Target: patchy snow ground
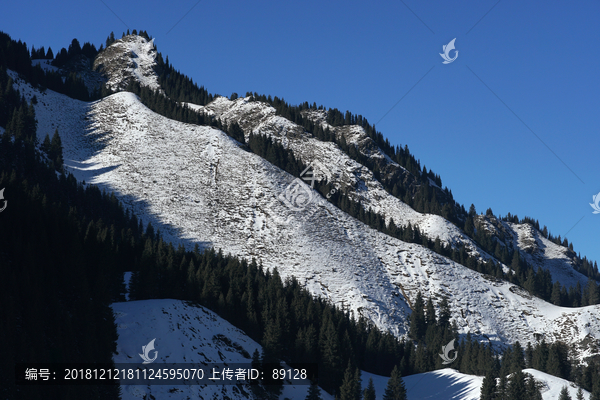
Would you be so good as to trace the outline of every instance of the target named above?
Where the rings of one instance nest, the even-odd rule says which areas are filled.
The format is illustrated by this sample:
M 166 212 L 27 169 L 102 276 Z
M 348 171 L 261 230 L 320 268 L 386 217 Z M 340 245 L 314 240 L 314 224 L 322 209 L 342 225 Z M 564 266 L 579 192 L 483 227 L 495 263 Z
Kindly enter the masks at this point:
M 198 369 L 205 363 L 241 363 L 250 365 L 250 358 L 255 349 L 262 350 L 260 346 L 241 331 L 211 311 L 201 306 L 195 306 L 179 300 L 161 299 L 114 303 L 112 307 L 115 314 L 118 334 L 117 353 L 114 357 L 114 363 L 143 363 L 141 357 L 142 347 L 154 339 L 157 358 L 151 366 L 160 367 L 160 363 L 184 363 L 195 364 Z M 136 400 L 152 396 L 157 399 L 213 399 L 217 398 L 250 399 L 248 386 L 240 388 L 235 385 L 122 385 L 122 400 Z M 308 386 L 286 384 L 281 398 L 304 399 L 308 390 Z M 323 400 L 331 400 L 332 397 L 323 392 Z
M 525 369 L 524 372 L 531 374 L 535 379 L 543 384 L 542 395 L 544 400 L 554 400 L 559 399 L 560 392 L 564 385 L 566 386 L 572 399 L 576 399 L 576 395 L 578 388 L 574 383 L 539 371 L 534 369 Z M 582 390 L 584 395 L 584 399 L 588 400 L 591 394 L 587 390 Z
M 43 69 L 41 70 L 48 71 L 56 72 L 60 69 L 56 67 L 51 65 L 52 60 L 46 59 L 34 59 L 36 60 L 32 60 L 32 66 L 39 65 Z

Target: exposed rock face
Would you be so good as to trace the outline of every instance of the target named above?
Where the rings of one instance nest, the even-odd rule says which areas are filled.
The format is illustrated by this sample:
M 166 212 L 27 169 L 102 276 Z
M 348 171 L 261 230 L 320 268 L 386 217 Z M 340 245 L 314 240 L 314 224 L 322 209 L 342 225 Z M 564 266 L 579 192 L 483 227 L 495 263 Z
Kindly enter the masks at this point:
M 136 80 L 143 86 L 149 87 L 154 90 L 160 90 L 158 81 L 158 77 L 155 71 L 157 54 L 154 44 L 154 39 L 148 41 L 143 37 L 135 35 L 129 35 L 116 41 L 99 54 L 96 58 L 93 65 L 93 70 L 102 73 L 107 79 L 107 86 L 112 90 L 116 91 L 125 89 L 131 80 Z

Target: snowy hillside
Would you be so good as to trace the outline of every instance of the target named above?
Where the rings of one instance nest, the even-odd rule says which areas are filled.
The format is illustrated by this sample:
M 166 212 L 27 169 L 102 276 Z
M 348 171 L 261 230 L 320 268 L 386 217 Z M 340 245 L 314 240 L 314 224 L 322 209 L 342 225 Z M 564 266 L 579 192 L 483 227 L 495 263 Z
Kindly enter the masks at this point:
M 595 346 L 600 338 L 599 306 L 574 309 L 556 307 L 530 296 L 511 284 L 498 282 L 446 259 L 418 245 L 405 243 L 374 230 L 347 215 L 316 194 L 316 200 L 301 212 L 291 211 L 277 198 L 295 178 L 246 150 L 222 132 L 209 127 L 189 125 L 167 119 L 150 111 L 131 93 L 119 93 L 89 105 L 49 91 L 43 95 L 20 82 L 19 86 L 28 99 L 35 93 L 39 99 L 36 109 L 40 136 L 59 128 L 64 148 L 65 166 L 79 178 L 112 191 L 146 223 L 151 221 L 168 240 L 182 243 L 190 249 L 196 241 L 243 257 L 256 257 L 268 267 L 278 267 L 282 277 L 295 276 L 313 293 L 340 305 L 343 300 L 356 313 L 370 318 L 380 327 L 402 335 L 406 333 L 409 306 L 419 289 L 439 302 L 439 294 L 447 294 L 461 333 L 471 332 L 500 346 L 518 340 L 524 343 L 543 337 L 548 341 L 562 339 L 568 343 L 586 341 L 585 355 L 597 351 Z
M 549 240 L 538 230 L 529 223 L 518 224 L 499 220 L 494 216 L 477 215 L 475 219 L 476 228 L 486 229 L 498 242 L 511 248 L 520 250 L 520 256 L 535 268 L 547 269 L 551 272 L 553 282 L 557 281 L 568 288 L 581 283 L 582 287 L 586 285 L 588 278 L 573 268 L 573 259 L 575 253 L 564 246 L 559 245 Z
M 503 224 L 508 227 L 512 234 L 511 237 L 515 247 L 521 248 L 521 253 L 530 264 L 538 268 L 550 269 L 554 280 L 558 280 L 561 284 L 568 287 L 574 286 L 578 283 L 585 287 L 588 278 L 582 274 L 574 270 L 572 266 L 572 261 L 569 255 L 569 249 L 563 246 L 560 246 L 547 239 L 536 229 L 528 224 L 516 224 L 503 222 Z
M 192 305 L 176 300 L 162 299 L 115 303 L 111 306 L 115 313 L 118 333 L 117 354 L 114 358 L 115 363 L 142 363 L 139 354 L 142 346 L 154 338 L 158 357 L 154 363 L 202 363 L 219 362 L 223 359 L 230 363 L 250 363 L 248 355 L 261 347 L 241 331 L 206 308 Z M 409 400 L 478 400 L 483 377 L 463 374 L 449 368 L 403 377 Z M 246 395 L 232 386 L 206 385 L 175 386 L 161 385 L 146 386 L 122 386 L 124 400 L 142 399 L 144 395 L 151 395 L 158 399 L 212 398 L 216 398 L 248 399 Z M 557 400 L 562 387 L 567 386 L 574 400 L 577 387 L 568 381 L 531 369 L 526 369 L 543 385 L 542 392 L 543 400 Z M 378 400 L 382 400 L 388 378 L 362 371 L 362 387 L 368 386 L 369 377 L 373 379 Z M 306 396 L 307 385 L 285 385 L 281 398 L 302 399 Z M 322 391 L 323 400 L 328 400 L 333 397 Z M 585 400 L 589 399 L 589 393 L 584 392 Z
M 152 366 L 160 366 L 160 363 L 188 363 L 200 366 L 204 363 L 237 363 L 250 365 L 250 358 L 255 349 L 261 351 L 261 347 L 241 331 L 206 308 L 199 306 L 194 306 L 181 301 L 164 299 L 116 303 L 112 305 L 115 314 L 118 334 L 117 353 L 114 357 L 114 363 L 142 363 L 140 356 L 143 347 L 154 338 L 157 358 Z M 251 398 L 249 387 L 232 385 L 147 385 L 122 385 L 122 400 L 142 399 L 150 395 L 157 399 L 211 399 L 215 398 L 246 399 Z M 303 399 L 307 395 L 308 385 L 285 385 L 282 398 Z M 330 396 L 323 392 L 323 400 L 330 400 Z
M 301 127 L 276 114 L 275 109 L 266 103 L 240 98 L 232 101 L 224 97 L 219 97 L 205 107 L 189 104 L 190 108 L 219 118 L 227 123 L 236 122 L 243 128 L 247 138 L 250 133 L 267 135 L 290 149 L 307 164 L 311 163 L 321 179 L 325 179 L 329 182 L 341 185 L 341 190 L 349 195 L 353 200 L 359 201 L 366 209 L 370 208 L 386 217 L 386 224 L 392 218 L 396 224 L 405 226 L 409 223 L 420 228 L 421 232 L 434 241 L 438 236 L 443 243 L 459 247 L 464 243 L 470 253 L 486 260 L 493 257 L 477 246 L 475 242 L 453 224 L 438 215 L 419 213 L 394 196 L 390 195 L 374 177 L 370 170 L 349 157 L 335 143 L 319 141 Z M 515 239 L 505 244 L 520 248 L 525 258 L 535 266 L 550 270 L 554 281 L 558 280 L 562 285 L 573 286 L 578 282 L 584 285 L 588 279 L 573 269 L 571 260 L 563 254 L 568 250 L 557 245 L 536 234 L 542 244 L 538 246 L 535 254 L 531 254 L 530 248 L 523 246 L 524 238 L 518 239 L 525 229 L 519 225 L 503 223 L 508 237 Z M 390 173 L 399 174 L 398 169 L 403 174 L 405 183 L 415 185 L 414 177 L 384 154 L 367 135 L 362 127 L 355 125 L 335 127 L 326 123 L 326 111 L 305 111 L 305 115 L 329 130 L 339 137 L 343 136 L 347 143 L 355 145 L 365 156 L 382 161 Z
M 408 400 L 479 400 L 480 393 L 483 377 L 463 374 L 452 369 L 447 368 L 430 372 L 403 377 L 407 391 Z M 571 382 L 533 369 L 527 369 L 523 371 L 530 374 L 543 385 L 541 390 L 543 400 L 558 400 L 560 391 L 563 386 L 567 387 L 572 398 L 576 399 L 577 386 Z M 362 383 L 365 388 L 370 378 L 373 380 L 378 400 L 382 400 L 388 378 L 364 372 L 362 372 Z M 590 393 L 584 390 L 584 399 L 589 400 Z
M 268 104 L 243 98 L 232 101 L 224 97 L 220 97 L 204 107 L 187 104 L 192 108 L 215 116 L 228 123 L 237 122 L 244 130 L 247 138 L 250 133 L 268 135 L 288 148 L 306 164 L 312 163 L 317 174 L 331 182 L 341 184 L 341 190 L 349 195 L 353 200 L 361 202 L 366 209 L 370 208 L 386 217 L 386 224 L 391 217 L 397 225 L 405 226 L 409 223 L 420 228 L 422 232 L 433 240 L 438 236 L 442 242 L 458 246 L 465 243 L 470 251 L 486 259 L 491 258 L 457 227 L 440 216 L 419 213 L 395 197 L 386 192 L 381 183 L 376 180 L 370 170 L 349 157 L 334 143 L 320 141 L 304 131 L 302 127 L 276 114 L 275 109 Z M 361 134 L 365 136 L 363 127 L 354 126 L 351 133 L 346 135 L 349 143 L 359 143 Z M 373 151 L 368 155 L 378 158 L 386 158 L 382 151 Z M 387 158 L 397 169 L 403 168 Z

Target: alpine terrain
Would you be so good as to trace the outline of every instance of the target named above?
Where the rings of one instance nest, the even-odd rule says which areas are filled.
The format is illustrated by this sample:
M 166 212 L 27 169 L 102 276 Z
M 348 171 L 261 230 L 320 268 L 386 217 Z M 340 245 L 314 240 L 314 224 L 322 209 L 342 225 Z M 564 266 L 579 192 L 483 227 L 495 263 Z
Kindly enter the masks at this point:
M 1 303 L 7 305 L 2 327 L 10 348 L 34 341 L 39 350 L 10 352 L 11 362 L 95 362 L 140 363 L 139 350 L 155 337 L 157 363 L 249 363 L 281 361 L 289 368 L 302 361 L 319 364 L 319 386 L 289 381 L 273 388 L 266 385 L 181 385 L 40 387 L 4 383 L 4 398 L 119 398 L 126 399 L 250 398 L 395 399 L 561 399 L 563 387 L 571 397 L 600 400 L 600 274 L 595 263 L 575 253 L 573 245 L 553 236 L 533 218 L 480 212 L 456 203 L 439 175 L 426 169 L 406 147 L 393 145 L 361 116 L 313 104 L 288 105 L 283 99 L 255 93 L 227 97 L 208 93 L 168 62 L 145 31 L 127 33 L 117 40 L 112 33 L 101 48 L 75 40 L 55 57 L 0 34 L 0 120 L 2 139 L 0 186 L 9 205 L 0 216 L 3 226 L 15 226 L 12 239 L 2 232 L 0 263 L 6 284 Z M 31 214 L 30 228 L 18 224 L 17 211 Z M 70 354 L 60 350 L 68 343 L 79 343 Z M 62 309 L 52 321 L 46 314 Z M 52 244 L 64 237 L 64 247 Z M 44 331 L 45 324 L 58 327 Z

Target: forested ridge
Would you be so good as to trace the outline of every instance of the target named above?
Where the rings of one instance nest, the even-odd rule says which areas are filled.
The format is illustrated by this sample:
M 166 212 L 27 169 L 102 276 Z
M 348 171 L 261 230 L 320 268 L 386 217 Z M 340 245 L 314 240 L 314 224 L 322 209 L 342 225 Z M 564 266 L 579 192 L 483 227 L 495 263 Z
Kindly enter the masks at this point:
M 506 265 L 510 265 L 514 256 L 514 250 L 501 245 L 500 241 L 478 223 L 474 205 L 471 205 L 468 211 L 454 200 L 451 191 L 446 187 L 442 190 L 442 181 L 440 176 L 427 168 L 412 154 L 407 146 L 394 146 L 361 115 L 352 114 L 348 111 L 344 114 L 337 109 L 326 108 L 305 102 L 297 106 L 288 104 L 284 99 L 249 92 L 245 95 L 252 101 L 262 101 L 274 107 L 276 113 L 301 126 L 319 140 L 335 142 L 349 157 L 369 168 L 388 193 L 398 198 L 418 212 L 440 215 L 460 228 L 484 250 Z M 357 125 L 362 127 L 367 135 L 388 157 L 411 173 L 421 183 L 414 193 L 409 192 L 401 181 L 386 177 L 381 172 L 386 162 L 382 160 L 370 158 L 359 152 L 356 146 L 347 144 L 343 135 L 339 137 L 306 116 L 307 111 L 320 111 L 326 113 L 326 123 L 334 127 L 349 125 Z M 485 218 L 496 226 L 499 220 L 516 223 L 528 223 L 541 232 L 543 236 L 557 244 L 570 248 L 574 261 L 574 269 L 593 280 L 600 282 L 600 274 L 597 263 L 574 253 L 572 244 L 568 240 L 553 236 L 545 225 L 542 229 L 537 220 L 526 216 L 520 220 L 518 216 L 509 214 L 503 218 L 496 217 L 491 209 L 486 209 Z M 518 273 L 515 279 L 523 285 L 527 278 L 527 273 L 530 268 L 524 261 L 523 273 Z M 547 296 L 544 289 L 535 294 L 550 301 L 550 292 Z M 572 302 L 566 301 L 559 305 L 570 306 Z M 231 97 L 236 98 L 235 92 Z

